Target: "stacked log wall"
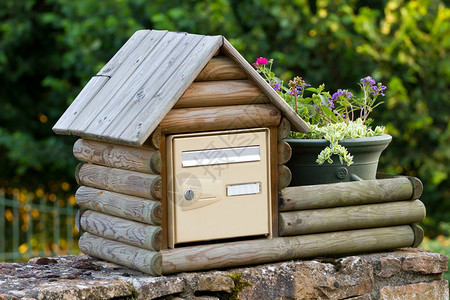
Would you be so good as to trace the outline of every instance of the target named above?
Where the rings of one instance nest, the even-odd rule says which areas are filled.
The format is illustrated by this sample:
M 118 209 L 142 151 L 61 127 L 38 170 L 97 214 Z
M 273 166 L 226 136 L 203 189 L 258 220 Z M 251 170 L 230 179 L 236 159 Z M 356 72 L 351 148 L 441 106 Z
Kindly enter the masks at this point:
M 162 206 L 160 201 L 162 197 L 162 181 L 160 176 L 162 169 L 161 154 L 159 150 L 160 143 L 156 140 L 161 136 L 159 127 L 142 147 L 133 147 L 83 139 L 76 140 L 73 150 L 74 156 L 79 160 L 84 162 L 77 167 L 75 176 L 79 185 L 75 198 L 81 209 L 77 214 L 76 223 L 82 235 L 79 241 L 80 250 L 87 254 L 121 264 L 154 275 L 161 275 L 161 256 L 160 252 L 163 234 L 161 225 L 162 217 Z

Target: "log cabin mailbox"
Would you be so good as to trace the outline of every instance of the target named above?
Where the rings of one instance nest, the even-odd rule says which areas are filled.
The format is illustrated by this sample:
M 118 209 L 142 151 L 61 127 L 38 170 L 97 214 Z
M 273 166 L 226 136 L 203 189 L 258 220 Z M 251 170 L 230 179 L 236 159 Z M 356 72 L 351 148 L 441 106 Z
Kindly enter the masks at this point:
M 283 140 L 291 130 L 305 132 L 309 128 L 302 120 L 224 37 L 150 30 L 136 32 L 107 64 L 89 81 L 52 129 L 57 133 L 77 136 L 72 153 L 82 162 L 76 169 L 76 178 L 80 186 L 76 193 L 76 200 L 81 209 L 77 214 L 77 225 L 82 234 L 78 243 L 82 252 L 154 275 L 286 260 L 311 256 L 397 248 L 420 243 L 420 229 L 407 224 L 420 221 L 424 215 L 423 205 L 417 202 L 419 188 L 414 189 L 414 180 L 401 177 L 370 183 L 379 192 L 369 197 L 348 197 L 334 187 L 329 187 L 337 210 L 329 221 L 323 218 L 326 214 L 314 216 L 317 212 L 326 210 L 329 201 L 316 197 L 327 190 L 314 191 L 314 187 L 288 187 L 292 175 L 285 165 L 291 155 L 291 148 Z M 388 206 L 375 210 L 381 216 L 388 210 L 394 222 L 380 222 L 367 226 L 355 219 L 353 226 L 342 227 L 335 224 L 326 230 L 326 224 L 335 223 L 352 208 L 364 220 L 364 213 L 374 211 L 372 207 L 354 205 L 380 202 Z M 366 191 L 369 183 L 359 183 L 361 191 Z M 398 199 L 408 204 L 397 208 Z M 298 225 L 304 220 L 309 231 Z M 306 211 L 309 215 L 297 216 Z M 343 212 L 340 206 L 348 207 Z

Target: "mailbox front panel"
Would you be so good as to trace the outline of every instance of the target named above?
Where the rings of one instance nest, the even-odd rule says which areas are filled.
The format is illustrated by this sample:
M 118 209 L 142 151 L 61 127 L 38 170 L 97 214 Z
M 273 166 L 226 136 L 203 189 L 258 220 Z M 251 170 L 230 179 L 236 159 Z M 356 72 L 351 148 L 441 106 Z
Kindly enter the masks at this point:
M 269 129 L 230 131 L 208 133 L 175 135 L 167 137 L 168 163 L 168 210 L 169 246 L 173 247 L 179 243 L 191 242 L 256 235 L 268 235 L 270 231 L 270 224 L 269 145 Z

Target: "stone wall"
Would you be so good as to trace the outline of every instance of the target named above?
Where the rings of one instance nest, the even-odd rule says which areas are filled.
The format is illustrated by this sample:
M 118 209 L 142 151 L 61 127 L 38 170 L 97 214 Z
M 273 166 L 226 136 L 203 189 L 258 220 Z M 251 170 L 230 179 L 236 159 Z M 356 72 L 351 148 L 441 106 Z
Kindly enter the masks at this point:
M 442 279 L 442 273 L 448 269 L 448 260 L 446 256 L 425 251 L 420 249 L 405 248 L 398 251 L 329 258 L 319 258 L 308 260 L 299 260 L 218 271 L 187 273 L 168 276 L 154 277 L 107 262 L 83 255 L 48 258 L 35 258 L 26 263 L 0 263 L 0 299 L 206 299 L 230 299 L 230 295 L 236 291 L 236 285 L 228 274 L 241 274 L 243 282 L 248 281 L 253 285 L 242 290 L 238 296 L 242 299 L 348 299 L 358 300 L 393 299 L 399 300 L 408 299 L 445 300 L 449 299 L 448 281 Z

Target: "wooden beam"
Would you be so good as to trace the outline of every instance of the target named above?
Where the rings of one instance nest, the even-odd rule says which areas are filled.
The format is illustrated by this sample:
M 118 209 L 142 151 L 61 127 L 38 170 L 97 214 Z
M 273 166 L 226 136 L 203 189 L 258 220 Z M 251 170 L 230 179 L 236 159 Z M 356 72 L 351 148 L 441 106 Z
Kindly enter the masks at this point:
M 162 236 L 161 227 L 149 225 L 112 216 L 94 211 L 88 210 L 81 215 L 80 222 L 81 228 L 85 231 L 97 236 L 131 245 L 148 250 L 159 251 L 161 247 L 161 240 Z
M 73 154 L 78 160 L 109 167 L 153 174 L 160 174 L 161 170 L 161 156 L 159 151 L 155 149 L 145 148 L 140 148 L 115 144 L 105 143 L 97 141 L 82 139 L 78 139 L 73 146 Z
M 423 192 L 423 185 L 420 179 L 415 177 L 398 175 L 387 174 L 381 173 L 377 173 L 376 176 L 377 179 L 389 179 L 394 178 L 405 177 L 409 179 L 413 187 L 413 193 L 410 199 L 411 200 L 419 199 Z
M 162 133 L 166 134 L 173 133 L 194 132 L 216 130 L 237 129 L 263 127 L 278 126 L 280 121 L 281 116 L 280 111 L 270 104 L 257 104 L 253 105 L 239 105 L 214 107 L 196 108 L 186 108 L 172 109 L 166 116 L 160 124 Z
M 140 248 L 128 245 L 115 241 L 109 240 L 89 233 L 85 233 L 80 237 L 79 244 L 80 251 L 86 254 L 109 261 L 156 276 L 162 275 L 162 257 L 161 253 Z
M 270 168 L 269 166 L 270 173 L 269 177 L 271 190 L 270 196 L 271 206 L 271 237 L 278 237 L 278 197 L 279 193 L 278 188 L 278 162 L 277 131 L 277 127 L 269 127 L 269 140 L 270 144 L 269 151 L 269 158 Z
M 194 81 L 204 81 L 227 80 L 233 80 L 246 79 L 247 77 L 243 70 L 232 60 L 226 56 L 216 56 L 211 59 L 205 67 L 200 73 Z
M 230 80 L 226 81 L 193 82 L 174 106 L 174 108 L 203 107 L 214 106 L 237 105 L 263 103 L 270 103 L 270 101 L 261 91 L 258 87 L 248 80 Z
M 278 140 L 282 140 L 288 137 L 290 133 L 291 129 L 290 123 L 288 119 L 284 117 L 282 117 L 280 124 L 278 127 L 278 137 L 277 135 Z
M 279 165 L 278 168 L 278 189 L 281 190 L 288 186 L 290 183 L 292 179 L 292 174 L 290 170 L 287 166 L 283 165 Z
M 167 274 L 210 269 L 225 268 L 290 260 L 295 259 L 331 255 L 341 255 L 354 253 L 379 251 L 412 246 L 415 242 L 413 229 L 409 225 L 355 230 L 287 237 L 282 237 L 271 239 L 263 239 L 199 246 L 184 247 L 175 249 L 162 250 L 163 262 L 162 273 Z
M 280 203 L 280 211 L 292 211 L 308 209 L 326 208 L 342 206 L 366 204 L 388 202 L 406 200 L 410 200 L 413 193 L 413 188 L 409 180 L 403 176 L 398 178 L 374 180 L 369 180 L 320 185 L 297 186 L 289 187 L 281 190 Z
M 281 165 L 287 163 L 290 159 L 292 155 L 292 149 L 290 145 L 287 142 L 283 141 L 278 141 L 277 149 L 278 157 L 278 164 Z
M 271 99 L 271 103 L 281 110 L 282 113 L 290 120 L 293 130 L 300 132 L 309 132 L 309 127 L 287 103 L 281 97 L 256 71 L 229 42 L 227 39 L 223 38 L 223 42 L 222 49 L 224 53 L 234 61 L 241 67 L 247 75 L 249 79 L 253 80 L 257 86 L 259 86 L 264 93 Z
M 168 249 L 168 209 L 167 211 L 168 191 L 167 164 L 166 138 L 166 134 L 161 134 L 161 147 L 160 149 L 162 157 L 162 168 L 161 172 L 162 184 L 161 205 L 162 213 L 161 225 L 162 229 L 162 242 L 161 249 Z
M 161 225 L 162 211 L 161 204 L 159 201 L 155 201 L 108 191 L 84 186 L 82 186 L 76 191 L 75 198 L 78 205 L 83 208 L 93 210 L 114 216 L 134 221 L 141 222 L 152 225 Z
M 148 199 L 157 200 L 161 199 L 161 176 L 131 171 L 112 168 L 85 163 L 78 168 L 76 176 L 78 184 L 101 189 L 144 198 Z
M 354 229 L 371 228 L 409 224 L 413 223 L 420 222 L 425 218 L 426 213 L 424 204 L 419 200 L 402 201 L 386 203 L 319 209 L 297 211 L 285 212 L 280 213 L 279 220 L 279 232 L 280 236 L 309 234 Z

